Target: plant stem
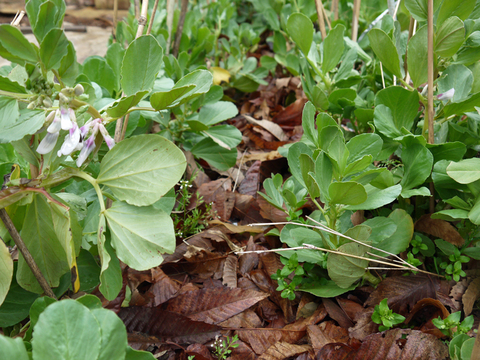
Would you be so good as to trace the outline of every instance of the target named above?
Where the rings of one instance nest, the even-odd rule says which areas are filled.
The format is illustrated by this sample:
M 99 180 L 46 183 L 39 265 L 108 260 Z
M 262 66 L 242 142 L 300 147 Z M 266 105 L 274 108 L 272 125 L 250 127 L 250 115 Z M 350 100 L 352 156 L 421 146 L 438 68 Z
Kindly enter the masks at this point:
M 97 196 L 99 200 L 101 210 L 100 212 L 102 213 L 106 211 L 105 204 L 103 198 L 103 194 L 96 180 L 96 179 L 84 172 L 77 169 L 73 169 L 73 176 L 75 176 L 83 179 L 89 182 L 94 188 L 96 192 Z
M 354 0 L 353 10 L 352 27 L 352 39 L 355 43 L 357 41 L 358 31 L 359 14 L 360 10 L 361 0 Z
M 147 0 L 143 0 L 142 3 L 141 13 L 138 20 L 138 25 L 137 32 L 135 38 L 135 39 L 141 36 L 142 36 L 145 25 L 147 21 L 148 9 L 148 5 L 149 1 Z
M 25 261 L 29 267 L 46 295 L 52 298 L 57 299 L 34 259 L 26 246 L 8 214 L 3 207 L 0 211 L 0 218 L 3 222 L 8 231 L 25 260 Z
M 185 21 L 185 19 L 188 7 L 188 0 L 181 0 L 181 8 L 180 15 L 175 36 L 175 38 L 173 50 L 173 54 L 176 58 L 178 55 L 179 49 Z
M 118 0 L 114 0 L 113 9 L 113 25 L 112 30 L 113 42 L 114 44 L 117 40 L 116 37 L 116 33 L 118 17 Z
M 433 20 L 433 0 L 428 0 L 428 97 L 428 118 L 426 117 L 428 120 L 428 142 L 433 145 L 434 141 L 434 128 L 433 124 L 434 116 L 433 92 L 434 70 L 434 54 L 433 43 L 434 39 Z

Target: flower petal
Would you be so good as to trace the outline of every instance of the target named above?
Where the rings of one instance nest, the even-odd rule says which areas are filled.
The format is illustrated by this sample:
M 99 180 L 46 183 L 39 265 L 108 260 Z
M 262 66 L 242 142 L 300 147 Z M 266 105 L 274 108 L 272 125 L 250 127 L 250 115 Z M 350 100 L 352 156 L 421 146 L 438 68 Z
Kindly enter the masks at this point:
M 444 93 L 437 95 L 437 99 L 440 100 L 444 101 L 445 100 L 447 101 L 452 99 L 455 93 L 455 89 L 453 88 L 450 89 Z
M 64 130 L 69 130 L 73 127 L 73 123 L 70 117 L 70 109 L 61 107 L 63 108 L 60 109 L 61 124 L 61 128 Z
M 83 163 L 95 148 L 95 136 L 92 136 L 87 139 L 76 161 L 77 167 L 81 167 Z
M 58 156 L 66 155 L 70 155 L 73 151 L 75 151 L 77 147 L 80 142 L 80 130 L 76 124 L 75 124 L 73 128 L 72 128 L 67 136 L 66 136 L 61 148 L 58 152 Z
M 46 136 L 43 139 L 39 145 L 36 150 L 39 154 L 46 154 L 52 151 L 56 144 L 59 135 L 58 131 L 53 133 L 47 132 Z

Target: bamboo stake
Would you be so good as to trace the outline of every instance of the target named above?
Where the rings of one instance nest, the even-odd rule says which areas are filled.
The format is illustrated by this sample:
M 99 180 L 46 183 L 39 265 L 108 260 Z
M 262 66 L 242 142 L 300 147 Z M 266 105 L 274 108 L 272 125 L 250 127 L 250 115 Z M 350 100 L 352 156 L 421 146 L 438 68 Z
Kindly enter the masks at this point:
M 39 284 L 46 295 L 52 298 L 57 299 L 55 295 L 49 285 L 35 261 L 17 230 L 8 214 L 3 207 L 0 211 L 0 217 L 16 245 Z
M 352 27 L 352 40 L 356 42 L 357 41 L 358 31 L 359 14 L 360 10 L 361 0 L 354 0 L 353 10 Z
M 332 0 L 332 11 L 334 15 L 333 21 L 334 19 L 334 21 L 338 20 L 338 8 L 339 0 Z
M 179 49 L 185 21 L 185 19 L 188 7 L 188 0 L 181 0 L 181 8 L 180 15 L 176 32 L 175 36 L 175 40 L 173 50 L 173 54 L 176 58 L 178 55 Z
M 165 52 L 166 56 L 170 53 L 170 49 L 172 37 L 173 27 L 173 20 L 175 5 L 175 0 L 167 0 L 166 6 L 167 8 L 167 18 L 166 23 L 167 21 L 168 37 Z
M 416 20 L 412 17 L 410 17 L 409 30 L 408 37 L 408 41 L 410 41 L 410 40 L 415 33 L 416 29 Z M 405 55 L 404 68 L 404 70 L 406 75 L 405 78 L 405 83 L 409 84 L 410 80 L 410 75 L 409 75 L 407 62 L 408 58 L 408 49 Z
M 116 40 L 116 33 L 118 17 L 118 0 L 114 0 L 113 15 L 113 26 L 112 31 L 113 41 L 115 44 Z
M 159 0 L 155 0 L 154 6 L 152 12 L 149 24 L 147 30 L 146 35 L 147 33 L 147 35 L 151 33 L 151 29 L 153 25 L 154 20 L 158 6 Z
M 324 12 L 322 0 L 315 0 L 316 7 L 319 25 L 322 38 L 322 40 L 324 40 L 326 36 L 326 30 L 325 25 Z
M 136 38 L 140 37 L 143 33 L 143 31 L 147 21 L 148 11 L 148 6 L 149 0 L 143 0 L 142 2 L 142 6 L 141 13 L 138 20 L 139 25 L 138 26 L 136 35 L 135 39 Z

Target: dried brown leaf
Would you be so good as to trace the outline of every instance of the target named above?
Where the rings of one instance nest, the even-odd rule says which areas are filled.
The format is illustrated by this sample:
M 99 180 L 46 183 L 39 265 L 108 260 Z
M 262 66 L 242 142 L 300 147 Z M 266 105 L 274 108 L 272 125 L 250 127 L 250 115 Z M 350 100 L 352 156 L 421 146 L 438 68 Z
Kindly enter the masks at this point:
M 238 260 L 236 256 L 234 255 L 229 255 L 225 260 L 225 262 L 223 272 L 223 284 L 231 288 L 236 288 L 237 286 L 237 274 Z
M 449 295 L 451 296 L 452 302 L 454 306 L 452 308 L 452 312 L 460 311 L 463 309 L 462 298 L 468 286 L 469 281 L 465 278 L 453 285 Z
M 458 232 L 455 227 L 448 222 L 440 219 L 432 219 L 430 214 L 424 214 L 420 219 L 416 221 L 415 226 L 415 230 L 440 238 L 458 247 L 463 246 L 465 241 L 463 237 Z
M 225 328 L 260 328 L 262 325 L 262 321 L 254 311 L 250 309 L 248 309 L 232 317 L 223 322 L 217 324 Z
M 239 345 L 238 346 L 237 348 L 233 349 L 229 359 L 232 360 L 253 360 L 257 359 L 257 356 L 253 350 L 246 344 L 242 341 L 241 342 L 240 340 L 235 343 Z
M 355 356 L 356 350 L 349 346 L 345 344 L 341 343 L 331 343 L 322 347 L 322 348 L 316 355 L 316 360 L 351 360 Z M 363 360 L 371 359 L 367 357 Z
M 256 292 L 251 290 L 244 290 L 239 288 L 233 289 L 223 287 L 221 288 L 206 288 L 196 291 L 184 293 L 169 301 L 167 310 L 181 314 L 186 316 L 193 320 L 206 322 L 212 324 L 217 324 L 249 308 L 258 302 L 266 298 L 269 294 Z
M 351 320 L 355 322 L 360 314 L 364 311 L 364 309 L 362 305 L 357 302 L 339 297 L 336 298 L 336 299 L 339 305 L 346 314 Z
M 419 330 L 425 333 L 434 335 L 438 338 L 445 338 L 445 336 L 437 327 L 433 325 L 432 320 L 441 317 L 443 320 L 451 314 L 439 300 L 426 298 L 421 300 L 414 306 L 409 315 L 404 322 L 405 324 L 409 324 L 411 320 L 415 317 L 416 323 L 423 323 Z
M 244 275 L 248 273 L 258 266 L 259 260 L 259 255 L 255 253 L 248 253 L 240 256 L 238 260 L 239 260 L 239 272 Z M 247 244 L 246 251 L 260 250 L 260 248 L 265 249 L 265 248 L 255 245 L 251 235 Z
M 433 277 L 419 275 L 411 276 L 403 276 L 389 277 L 383 280 L 370 295 L 366 302 L 367 306 L 374 306 L 380 303 L 383 299 L 388 298 L 388 306 L 395 312 L 405 316 L 409 312 L 407 308 L 412 308 L 420 299 L 427 298 L 438 299 L 443 302 L 440 297 L 448 297 L 449 287 L 445 282 Z M 444 290 L 448 287 L 448 291 Z
M 256 197 L 260 187 L 260 183 L 261 177 L 260 173 L 261 161 L 255 161 L 250 167 L 246 173 L 244 179 L 241 183 L 238 189 L 238 193 L 246 195 L 251 195 L 252 197 Z
M 187 347 L 186 352 L 189 356 L 194 356 L 196 360 L 213 360 L 215 359 L 211 354 L 207 347 L 205 345 L 199 344 L 192 344 Z
M 462 298 L 464 309 L 465 314 L 466 316 L 470 315 L 473 309 L 474 304 L 480 297 L 480 278 L 476 278 L 470 282 L 466 291 Z
M 243 157 L 243 161 L 244 163 L 250 161 L 262 161 L 273 160 L 278 159 L 283 157 L 277 152 L 279 151 L 273 150 L 275 151 L 266 152 L 252 151 L 248 154 L 247 154 Z
M 297 356 L 301 354 L 313 350 L 309 345 L 295 345 L 285 342 L 277 342 L 265 351 L 259 358 L 265 360 L 281 360 L 295 356 Z
M 273 222 L 285 222 L 287 217 L 287 213 L 283 211 L 278 209 L 269 203 L 262 197 L 258 197 L 257 200 L 258 204 L 260 208 L 260 213 L 263 218 L 269 220 Z
M 363 341 L 366 337 L 374 333 L 378 332 L 379 325 L 374 323 L 371 319 L 374 309 L 375 308 L 371 307 L 363 310 L 357 318 L 357 321 L 354 327 L 348 329 L 349 331 L 350 337 Z
M 157 308 L 137 307 L 130 307 L 121 309 L 118 315 L 123 321 L 129 333 L 138 332 L 154 336 L 163 342 L 168 341 L 184 344 L 198 343 L 202 344 L 220 334 L 221 328 L 215 325 L 203 323 L 205 322 L 194 321 L 182 315 Z
M 281 111 L 272 119 L 274 122 L 283 126 L 292 126 L 301 125 L 302 121 L 302 114 L 304 106 L 308 99 L 298 99 L 283 110 Z
M 189 263 L 185 265 L 185 269 L 191 274 L 195 274 L 203 279 L 207 279 L 214 275 L 218 273 L 218 275 L 214 278 L 221 278 L 223 270 L 223 264 L 225 260 L 226 256 L 215 253 L 198 248 L 189 244 L 187 252 L 184 256 Z
M 180 284 L 175 281 L 171 279 L 158 267 L 151 270 L 152 274 L 153 285 L 149 290 L 153 295 L 154 299 L 153 306 L 157 306 L 163 303 L 176 296 L 180 288 Z
M 205 238 L 205 232 L 199 233 L 188 239 L 188 242 L 179 244 L 176 248 L 174 253 L 169 255 L 164 255 L 164 260 L 162 264 L 172 263 L 173 262 L 177 262 L 183 258 L 188 249 L 188 246 L 191 245 L 210 251 L 214 249 L 213 245 L 209 239 Z
M 257 120 L 254 118 L 250 116 L 246 115 L 244 115 L 248 122 L 252 124 L 257 125 L 261 127 L 266 130 L 273 135 L 280 141 L 286 141 L 288 140 L 288 136 L 284 133 L 283 129 L 277 124 L 271 121 L 267 120 Z
M 341 327 L 337 326 L 331 321 L 326 321 L 318 325 L 310 325 L 307 327 L 307 331 L 310 342 L 314 349 L 320 349 L 324 346 L 330 343 L 347 343 L 349 339 L 349 335 L 347 330 Z
M 381 333 L 373 334 L 367 337 L 352 359 L 362 359 L 381 360 L 386 359 L 413 360 L 427 359 L 436 360 L 448 359 L 448 350 L 447 346 L 434 336 L 414 330 L 406 329 L 394 329 Z M 406 336 L 406 340 L 402 338 Z
M 326 310 L 331 318 L 337 321 L 340 326 L 346 329 L 347 329 L 354 326 L 353 322 L 341 308 L 331 300 L 327 298 L 323 298 L 322 300 L 324 307 L 325 305 Z

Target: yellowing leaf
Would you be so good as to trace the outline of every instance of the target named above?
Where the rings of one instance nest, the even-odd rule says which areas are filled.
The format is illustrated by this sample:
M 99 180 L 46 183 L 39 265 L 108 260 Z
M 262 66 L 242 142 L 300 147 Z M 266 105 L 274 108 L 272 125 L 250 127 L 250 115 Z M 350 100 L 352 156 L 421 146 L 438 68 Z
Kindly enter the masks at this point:
M 211 67 L 211 69 L 213 76 L 213 84 L 215 85 L 219 85 L 223 82 L 229 83 L 229 82 L 231 75 L 229 71 L 225 69 L 218 67 Z

